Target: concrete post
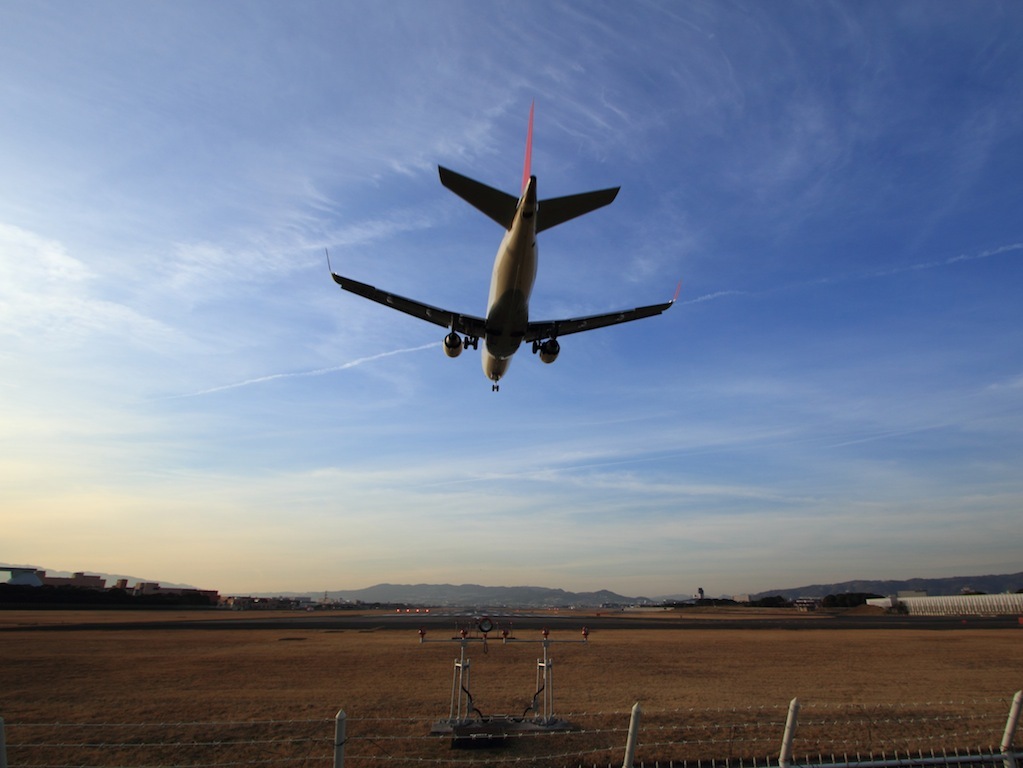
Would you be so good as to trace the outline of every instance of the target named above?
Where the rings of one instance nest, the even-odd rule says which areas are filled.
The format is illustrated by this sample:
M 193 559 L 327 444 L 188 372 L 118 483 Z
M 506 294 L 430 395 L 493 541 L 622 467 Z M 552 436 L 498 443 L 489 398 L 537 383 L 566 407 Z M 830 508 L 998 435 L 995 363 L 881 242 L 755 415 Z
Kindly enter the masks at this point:
M 798 698 L 793 698 L 790 703 L 778 762 L 780 768 L 790 768 L 791 764 L 791 749 L 797 723 L 800 705 L 799 704 Z
M 633 768 L 633 763 L 637 741 L 638 731 L 641 715 L 641 708 L 638 701 L 632 708 L 629 728 L 625 753 L 622 768 Z
M 1023 706 L 1023 690 L 1015 692 L 1000 747 L 1004 768 L 1016 768 L 1013 746 L 1014 735 L 1020 718 L 1021 710 Z
M 344 710 L 339 710 L 335 718 L 334 757 L 333 768 L 343 768 L 344 764 L 344 749 L 346 741 L 346 716 Z M 0 768 L 5 768 L 5 766 L 0 766 Z

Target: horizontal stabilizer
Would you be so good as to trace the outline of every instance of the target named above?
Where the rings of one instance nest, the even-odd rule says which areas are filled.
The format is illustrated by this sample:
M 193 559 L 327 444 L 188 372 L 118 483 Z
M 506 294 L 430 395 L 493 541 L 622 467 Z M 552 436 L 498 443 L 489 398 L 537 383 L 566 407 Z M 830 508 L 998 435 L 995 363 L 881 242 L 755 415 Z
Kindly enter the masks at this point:
M 620 188 L 617 187 L 596 191 L 543 200 L 539 202 L 537 218 L 537 233 L 546 230 L 596 209 L 610 204 L 615 198 Z
M 507 229 L 511 228 L 518 202 L 515 197 L 443 167 L 439 167 L 440 180 L 443 185 L 467 202 Z

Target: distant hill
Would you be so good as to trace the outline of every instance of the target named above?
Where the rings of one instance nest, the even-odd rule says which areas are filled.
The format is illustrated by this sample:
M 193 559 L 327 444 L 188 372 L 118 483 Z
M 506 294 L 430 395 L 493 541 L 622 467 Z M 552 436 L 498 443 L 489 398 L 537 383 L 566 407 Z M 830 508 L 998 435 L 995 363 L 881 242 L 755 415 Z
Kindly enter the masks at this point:
M 433 585 L 429 584 L 401 585 L 384 583 L 358 590 L 335 590 L 325 592 L 329 599 L 369 603 L 401 603 L 432 606 L 541 608 L 574 606 L 583 607 L 596 607 L 609 604 L 634 604 L 638 602 L 651 602 L 645 598 L 626 597 L 607 590 L 577 593 L 558 589 L 530 586 L 504 587 L 493 587 L 471 584 L 453 585 L 449 584 Z M 292 592 L 281 596 L 295 596 Z M 310 595 L 322 597 L 324 593 Z
M 780 595 L 789 599 L 801 597 L 824 597 L 830 594 L 855 593 L 873 593 L 885 596 L 894 595 L 901 591 L 924 591 L 931 595 L 955 595 L 967 590 L 992 594 L 1015 592 L 1023 588 L 1023 572 L 1006 575 L 962 576 L 943 578 L 916 578 L 905 580 L 857 580 L 831 584 L 819 584 L 793 588 L 770 590 L 750 595 L 751 599 Z

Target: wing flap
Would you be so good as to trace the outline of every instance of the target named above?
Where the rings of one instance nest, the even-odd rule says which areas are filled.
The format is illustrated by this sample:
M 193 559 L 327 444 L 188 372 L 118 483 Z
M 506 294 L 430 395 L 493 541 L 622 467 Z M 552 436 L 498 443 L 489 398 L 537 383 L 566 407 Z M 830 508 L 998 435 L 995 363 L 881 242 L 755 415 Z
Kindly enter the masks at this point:
M 333 279 L 342 289 L 436 325 L 473 337 L 483 337 L 485 333 L 485 319 L 454 312 L 433 306 L 396 294 L 378 289 L 373 286 L 350 279 L 331 272 Z

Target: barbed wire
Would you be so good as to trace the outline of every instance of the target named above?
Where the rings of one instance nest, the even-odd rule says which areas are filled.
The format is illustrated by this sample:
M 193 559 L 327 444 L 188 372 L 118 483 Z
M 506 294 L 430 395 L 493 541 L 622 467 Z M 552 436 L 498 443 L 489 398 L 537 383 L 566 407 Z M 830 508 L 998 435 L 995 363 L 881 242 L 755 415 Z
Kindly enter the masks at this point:
M 7 744 L 8 747 L 27 750 L 40 749 L 63 749 L 80 748 L 90 750 L 115 750 L 142 749 L 156 747 L 255 747 L 273 744 L 332 743 L 332 739 L 322 737 L 320 738 L 284 738 L 220 739 L 213 741 L 81 741 L 74 743 L 61 743 L 57 741 L 23 742 Z
M 139 752 L 128 756 L 137 768 L 226 768 L 233 766 L 320 764 L 329 757 L 335 738 L 307 732 L 327 728 L 339 718 L 146 722 L 48 722 L 6 723 L 7 732 L 19 738 L 6 744 L 10 752 L 63 759 L 68 751 L 80 751 L 79 762 L 17 762 L 23 768 L 98 768 L 123 762 L 124 749 Z M 932 756 L 968 748 L 967 757 L 995 754 L 1008 697 L 983 697 L 957 701 L 881 704 L 812 701 L 801 704 L 804 717 L 797 722 L 795 752 L 839 762 L 837 755 L 887 754 L 925 754 L 928 746 Z M 386 732 L 390 727 L 422 727 L 425 717 L 344 716 L 353 750 L 344 756 L 348 761 L 458 765 L 563 764 L 569 760 L 580 766 L 586 756 L 622 754 L 630 711 L 603 710 L 558 716 L 584 721 L 584 726 L 566 730 L 513 731 L 501 735 L 501 744 L 532 743 L 531 753 L 463 758 L 430 754 L 444 739 L 432 734 Z M 780 744 L 787 704 L 765 706 L 644 709 L 639 732 L 639 756 L 648 756 L 654 766 L 757 765 L 756 753 L 773 754 Z M 170 752 L 206 751 L 205 760 L 202 754 L 181 755 L 178 763 L 145 764 L 143 751 L 161 750 L 160 759 L 168 761 Z M 76 741 L 72 733 L 101 735 L 104 729 L 121 729 L 113 738 Z M 253 738 L 243 738 L 244 729 L 274 732 L 286 727 L 307 734 L 252 734 Z M 241 731 L 220 739 L 209 731 L 218 729 Z M 655 758 L 689 753 L 694 757 L 681 760 Z M 221 750 L 233 750 L 222 762 L 213 756 Z M 192 739 L 186 729 L 204 729 Z M 123 731 L 136 731 L 140 736 L 134 740 Z M 164 738 L 152 735 L 155 730 L 167 731 Z M 247 752 L 261 752 L 247 759 L 241 757 Z M 264 758 L 267 751 L 281 752 Z M 110 752 L 105 756 L 86 752 Z
M 314 719 L 301 719 L 226 721 L 197 721 L 124 723 L 114 722 L 64 722 L 60 721 L 36 723 L 7 723 L 8 727 L 14 725 L 20 728 L 45 727 L 93 727 L 97 728 L 108 727 L 196 727 L 276 724 L 320 724 L 334 722 L 334 718 L 318 718 Z
M 880 745 L 911 743 L 994 743 L 1001 736 L 994 727 L 963 727 L 932 733 L 888 732 L 878 724 L 857 734 L 848 735 L 835 731 L 848 728 L 848 724 L 822 722 L 813 726 L 799 724 L 796 736 L 797 743 L 826 743 L 832 747 L 863 746 L 869 743 Z M 248 746 L 270 746 L 332 743 L 326 735 L 270 738 L 173 739 L 73 741 L 64 740 L 52 741 L 20 740 L 7 743 L 10 749 L 67 748 L 94 749 L 176 747 L 180 748 Z M 778 743 L 781 729 L 758 724 L 753 726 L 716 725 L 703 727 L 687 726 L 641 726 L 639 730 L 644 744 L 669 738 L 672 743 L 699 746 L 730 744 Z M 582 728 L 569 732 L 513 732 L 503 735 L 506 740 L 563 740 L 567 738 L 622 738 L 629 729 L 625 727 Z M 367 733 L 353 734 L 348 738 L 368 740 L 383 744 L 405 742 L 436 742 L 437 734 L 424 735 Z M 901 721 L 902 725 L 910 726 L 926 721 Z
M 252 727 L 266 725 L 323 725 L 335 723 L 335 718 L 308 720 L 214 721 L 126 723 L 71 723 L 67 722 L 29 723 L 7 722 L 6 727 L 16 729 L 42 729 L 61 730 L 113 728 L 150 729 L 232 727 Z M 799 729 L 860 726 L 918 725 L 971 722 L 990 720 L 994 723 L 996 714 L 975 714 L 961 715 L 950 714 L 936 715 L 919 714 L 911 716 L 893 717 L 846 716 L 842 719 L 799 719 Z M 644 711 L 643 730 L 691 731 L 713 729 L 752 729 L 779 728 L 784 726 L 785 720 L 746 720 L 730 721 L 710 720 L 661 723 L 654 719 L 658 715 Z M 387 722 L 421 726 L 423 718 L 398 718 L 346 719 L 349 726 L 363 722 Z M 571 730 L 567 733 L 618 733 L 627 730 L 624 725 L 605 728 Z M 567 731 L 540 732 L 522 734 L 539 736 L 562 735 Z M 401 735 L 382 735 L 378 738 L 409 738 Z M 599 717 L 582 713 L 570 717 Z
M 885 752 L 853 753 L 819 753 L 803 755 L 797 762 L 806 765 L 845 765 L 855 768 L 856 764 L 895 761 L 902 765 L 911 766 L 915 761 L 955 759 L 960 764 L 996 762 L 1003 760 L 1005 756 L 1001 753 L 992 751 L 979 754 L 956 749 L 939 752 L 895 752 L 892 756 Z M 479 765 L 482 761 L 487 765 L 515 763 L 521 764 L 580 758 L 615 750 L 595 749 L 591 750 L 527 757 L 498 757 L 488 756 L 485 760 L 441 758 L 421 758 L 352 755 L 346 759 L 368 761 L 414 763 L 418 765 L 440 764 L 451 765 Z M 680 759 L 649 761 L 656 768 L 684 768 L 726 766 L 754 768 L 758 766 L 772 767 L 777 764 L 772 756 L 748 756 L 722 759 Z M 276 765 L 310 760 L 310 757 L 275 757 L 277 758 L 211 763 L 188 763 L 188 768 L 228 768 L 236 766 Z M 23 763 L 21 768 L 105 768 L 78 763 Z M 588 767 L 579 762 L 576 768 L 612 768 L 616 763 L 609 761 L 605 763 L 593 763 Z M 180 764 L 137 765 L 133 768 L 183 768 Z M 636 763 L 640 768 L 646 768 L 647 762 L 639 759 Z M 1019 760 L 1023 753 L 1014 753 L 1014 759 Z
M 313 724 L 333 722 L 334 718 L 268 719 L 237 721 L 232 720 L 147 722 L 79 722 L 67 721 L 8 723 L 22 728 L 33 727 L 151 727 L 155 726 L 174 727 L 219 726 L 273 724 Z M 997 704 L 1001 706 L 1012 700 L 1010 696 L 953 700 L 938 700 L 918 702 L 870 703 L 827 701 L 799 698 L 802 711 L 816 708 L 844 710 L 870 708 L 877 710 L 898 710 L 931 709 L 938 707 L 950 707 L 963 708 L 980 704 Z M 788 700 L 780 704 L 739 707 L 696 707 L 674 708 L 643 707 L 645 716 L 676 714 L 697 714 L 706 715 L 724 713 L 785 712 L 788 706 Z M 421 723 L 423 718 L 413 717 L 361 716 L 345 714 L 347 722 L 392 722 Z M 559 715 L 563 718 L 586 717 L 629 716 L 631 709 L 612 709 L 607 710 L 570 712 Z
M 623 751 L 624 747 L 612 748 L 598 748 L 532 756 L 522 756 L 496 757 L 490 754 L 486 758 L 486 764 L 535 762 L 542 760 L 553 760 L 580 757 L 590 754 L 618 751 Z M 442 758 L 413 758 L 396 756 L 376 755 L 346 755 L 346 760 L 365 760 L 426 763 L 461 764 L 466 765 L 479 763 L 479 760 L 470 758 L 463 759 L 446 757 Z
M 308 761 L 312 758 L 306 756 L 300 757 L 277 757 L 270 759 L 256 759 L 241 761 L 206 763 L 199 763 L 189 762 L 186 768 L 224 768 L 231 766 L 275 765 L 287 762 Z M 47 764 L 39 763 L 22 763 L 19 768 L 106 768 L 99 765 L 94 766 L 77 763 Z M 133 768 L 182 768 L 182 764 L 157 764 L 155 765 L 134 765 Z

